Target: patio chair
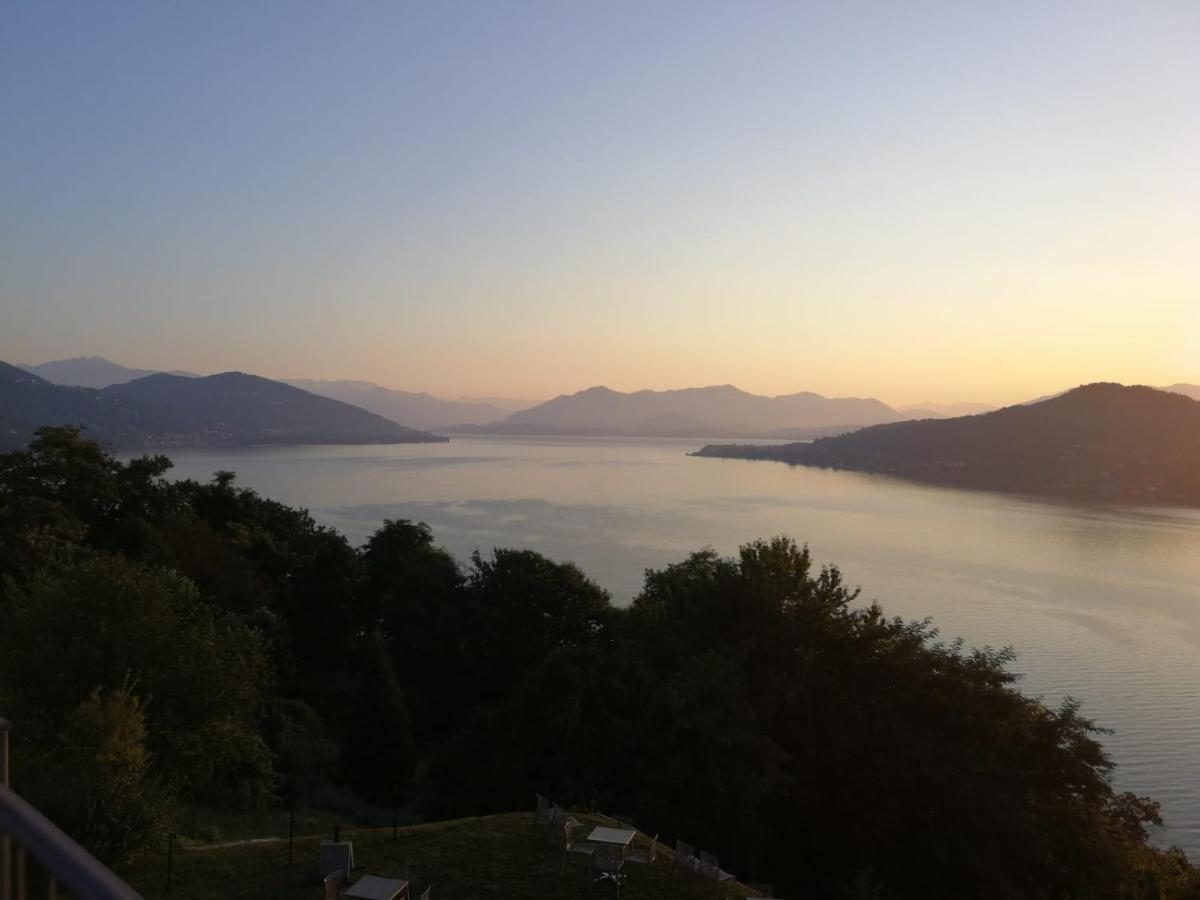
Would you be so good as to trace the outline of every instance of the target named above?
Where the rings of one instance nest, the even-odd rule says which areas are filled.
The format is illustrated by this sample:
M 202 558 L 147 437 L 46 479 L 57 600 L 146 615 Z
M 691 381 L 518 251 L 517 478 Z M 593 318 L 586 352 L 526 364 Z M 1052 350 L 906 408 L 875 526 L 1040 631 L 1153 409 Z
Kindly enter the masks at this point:
M 626 856 L 626 861 L 641 864 L 652 864 L 657 860 L 658 838 L 658 833 L 651 840 L 650 845 L 648 849 L 631 849 Z
M 735 877 L 733 874 L 725 871 L 720 868 L 719 859 L 711 854 L 701 851 L 699 855 L 699 870 L 701 874 L 714 880 L 720 882 L 732 881 Z
M 580 827 L 583 823 L 575 817 L 570 815 L 564 808 L 555 804 L 552 809 L 551 818 L 551 823 L 556 839 L 560 837 L 560 829 L 566 825 L 574 827 Z
M 318 846 L 318 874 L 323 878 L 334 872 L 341 872 L 347 881 L 354 867 L 353 842 L 335 842 L 323 839 Z
M 552 804 L 549 815 L 549 828 L 547 832 L 547 838 L 550 843 L 555 846 L 561 846 L 564 842 L 564 829 L 568 818 L 564 809 L 563 809 L 556 804 Z
M 432 887 L 430 886 L 425 889 L 425 891 L 420 895 L 419 900 L 431 900 L 432 894 Z
M 551 802 L 544 796 L 540 794 L 535 794 L 536 804 L 535 821 L 540 824 L 549 824 L 550 820 Z
M 597 845 L 589 842 L 576 843 L 574 839 L 574 830 L 576 826 L 573 820 L 568 819 L 564 824 L 564 847 L 566 852 L 564 856 L 564 867 L 572 855 L 590 857 L 594 855 Z
M 691 845 L 681 840 L 676 840 L 676 847 L 675 862 L 677 867 L 689 871 L 697 871 L 699 866 L 699 861 L 696 856 L 695 852 L 695 848 Z
M 601 880 L 612 880 L 616 887 L 617 896 L 619 897 L 621 883 L 625 876 L 621 871 L 624 864 L 624 859 L 621 847 L 613 844 L 599 844 L 591 856 L 592 885 Z

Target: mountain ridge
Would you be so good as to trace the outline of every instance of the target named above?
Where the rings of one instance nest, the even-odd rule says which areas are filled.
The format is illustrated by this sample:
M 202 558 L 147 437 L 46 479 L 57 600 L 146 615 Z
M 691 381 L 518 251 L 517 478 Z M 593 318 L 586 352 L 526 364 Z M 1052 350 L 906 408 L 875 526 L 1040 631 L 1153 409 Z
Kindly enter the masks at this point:
M 1098 383 L 1079 387 L 1043 401 L 1006 407 L 994 412 L 951 419 L 929 419 L 879 425 L 805 444 L 762 445 L 708 445 L 693 455 L 709 457 L 772 460 L 793 464 L 885 474 L 920 482 L 952 486 L 1102 500 L 1160 502 L 1200 506 L 1200 402 L 1180 394 L 1143 386 Z
M 1184 383 L 1178 383 L 1161 388 L 1161 390 L 1186 396 L 1194 400 L 1200 401 L 1200 385 Z
M 929 401 L 923 401 L 918 403 L 895 407 L 897 411 L 913 418 L 949 418 L 968 415 L 973 415 L 993 411 L 999 407 L 991 404 L 972 402 L 936 403 Z
M 445 441 L 440 437 L 403 426 L 363 409 L 257 376 L 234 372 L 201 377 L 190 377 L 159 373 L 101 389 L 57 385 L 25 370 L 0 361 L 0 446 L 14 450 L 24 445 L 40 425 L 76 425 L 85 429 L 88 436 L 120 449 L 157 449 L 186 446 L 223 446 L 257 444 L 353 443 L 396 443 Z
M 99 389 L 159 373 L 163 370 L 130 368 L 100 356 L 94 355 L 55 360 L 35 365 L 23 365 L 17 366 L 54 384 L 65 386 L 91 387 Z M 194 373 L 177 370 L 166 373 L 185 377 L 201 377 Z
M 463 424 L 484 424 L 496 421 L 510 414 L 511 410 L 482 401 L 445 400 L 424 392 L 412 392 L 389 388 L 364 380 L 285 379 L 284 382 L 315 394 L 350 403 L 411 427 L 423 429 L 430 429 Z
M 794 436 L 827 434 L 878 423 L 900 421 L 905 416 L 875 398 L 828 398 L 810 391 L 774 396 L 753 395 L 731 384 L 657 391 L 649 389 L 623 393 L 600 384 L 571 394 L 561 394 L 534 407 L 511 414 L 497 422 L 475 427 L 444 429 L 452 433 L 594 435 L 662 437 L 693 436 Z

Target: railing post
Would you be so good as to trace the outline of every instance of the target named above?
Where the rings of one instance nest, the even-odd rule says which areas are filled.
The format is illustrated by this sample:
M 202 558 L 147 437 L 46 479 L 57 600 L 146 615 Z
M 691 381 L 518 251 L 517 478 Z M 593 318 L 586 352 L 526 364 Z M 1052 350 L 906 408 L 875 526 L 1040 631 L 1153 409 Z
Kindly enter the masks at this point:
M 0 718 L 0 785 L 9 786 L 10 777 L 9 766 L 9 732 L 12 726 L 8 720 Z
M 170 833 L 168 837 L 167 859 L 166 872 L 166 890 L 169 894 L 172 889 L 172 876 L 173 848 L 175 841 L 175 833 Z
M 0 899 L 5 900 L 11 900 L 12 882 L 12 840 L 6 830 L 0 837 Z M 11 726 L 8 720 L 0 718 L 0 785 L 8 787 L 10 778 L 10 755 L 9 734 Z

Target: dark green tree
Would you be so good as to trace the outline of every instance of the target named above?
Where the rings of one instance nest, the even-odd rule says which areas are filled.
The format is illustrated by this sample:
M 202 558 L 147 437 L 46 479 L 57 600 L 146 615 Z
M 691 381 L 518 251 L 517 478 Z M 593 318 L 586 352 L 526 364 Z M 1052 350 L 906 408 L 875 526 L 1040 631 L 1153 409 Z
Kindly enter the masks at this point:
M 402 520 L 387 520 L 371 537 L 363 549 L 363 607 L 368 618 L 384 633 L 395 670 L 411 699 L 412 714 L 417 732 L 427 740 L 439 739 L 454 730 L 456 705 L 462 686 L 465 602 L 464 577 L 453 556 L 435 545 L 428 525 Z
M 117 866 L 164 835 L 171 818 L 172 798 L 164 785 L 154 776 L 147 741 L 144 704 L 127 684 L 109 691 L 95 690 L 70 713 L 57 740 L 36 754 L 24 774 L 23 792 L 37 798 L 42 811 L 101 860 Z
M 320 785 L 328 782 L 334 774 L 339 755 L 338 746 L 327 733 L 324 723 L 310 706 L 299 700 L 280 698 L 270 702 L 265 725 L 267 742 L 271 749 L 279 778 L 281 799 L 287 802 L 310 795 Z
M 417 761 L 417 755 L 404 694 L 393 669 L 385 639 L 381 633 L 377 632 L 364 639 L 359 653 L 360 661 L 350 720 L 352 724 L 345 751 L 345 775 L 348 782 L 370 799 L 389 806 L 398 806 L 406 800 L 411 790 Z
M 508 695 L 524 673 L 556 650 L 577 650 L 607 641 L 607 630 L 615 615 L 607 594 L 571 563 L 557 563 L 533 551 L 496 549 L 489 560 L 476 552 L 468 576 L 468 608 L 464 625 L 464 647 L 471 679 L 469 689 L 477 702 L 492 703 Z
M 186 796 L 214 801 L 248 803 L 263 799 L 270 789 L 270 757 L 259 734 L 258 715 L 268 675 L 262 641 L 254 631 L 203 602 L 191 582 L 176 573 L 99 554 L 52 574 L 36 576 L 0 617 L 0 680 L 15 698 L 13 714 L 22 724 L 21 734 L 35 747 L 51 745 L 70 713 L 96 690 L 113 691 L 132 681 L 146 701 L 147 743 L 161 778 L 179 786 Z

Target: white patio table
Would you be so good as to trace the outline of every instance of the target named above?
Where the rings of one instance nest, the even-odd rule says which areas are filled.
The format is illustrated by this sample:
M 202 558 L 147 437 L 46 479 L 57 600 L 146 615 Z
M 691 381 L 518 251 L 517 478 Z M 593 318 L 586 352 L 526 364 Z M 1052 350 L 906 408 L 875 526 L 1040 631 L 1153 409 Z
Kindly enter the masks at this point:
M 627 849 L 634 839 L 637 833 L 634 829 L 613 828 L 604 826 L 596 826 L 587 837 L 587 841 L 619 845 Z
M 636 830 L 601 826 L 596 826 L 586 839 L 590 842 L 600 844 L 615 845 L 620 848 L 620 860 L 615 871 L 604 871 L 595 880 L 611 879 L 618 884 L 626 877 L 620 870 L 624 863 L 625 853 L 636 835 Z
M 345 890 L 342 896 L 346 898 L 358 898 L 358 900 L 395 900 L 400 897 L 408 898 L 408 881 L 393 879 L 370 875 L 364 875 L 361 879 Z

